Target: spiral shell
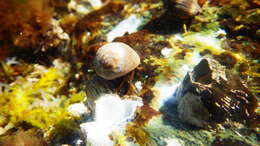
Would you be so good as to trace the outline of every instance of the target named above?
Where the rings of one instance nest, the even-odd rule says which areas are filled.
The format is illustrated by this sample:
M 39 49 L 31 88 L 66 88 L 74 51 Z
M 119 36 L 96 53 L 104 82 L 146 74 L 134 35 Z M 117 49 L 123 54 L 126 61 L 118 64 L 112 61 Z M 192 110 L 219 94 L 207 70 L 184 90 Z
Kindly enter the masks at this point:
M 105 79 L 110 80 L 120 77 L 127 74 L 128 73 L 136 68 L 140 63 L 140 58 L 138 54 L 129 46 L 123 43 L 119 42 L 113 42 L 103 46 L 98 50 L 94 59 L 94 69 L 98 75 Z

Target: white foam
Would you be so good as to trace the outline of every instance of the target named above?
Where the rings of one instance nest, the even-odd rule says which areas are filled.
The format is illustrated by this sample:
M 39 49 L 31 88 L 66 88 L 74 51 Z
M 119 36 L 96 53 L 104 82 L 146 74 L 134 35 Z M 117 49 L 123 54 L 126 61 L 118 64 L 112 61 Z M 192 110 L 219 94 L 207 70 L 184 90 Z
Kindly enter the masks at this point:
M 94 122 L 87 122 L 80 125 L 82 132 L 85 136 L 88 143 L 94 146 L 112 146 L 114 143 L 110 140 L 109 135 L 110 134 L 114 131 L 123 131 L 125 126 L 127 122 L 133 119 L 136 111 L 137 107 L 142 106 L 142 101 L 132 100 L 122 100 L 118 95 L 114 94 L 105 94 L 96 101 L 95 113 L 95 117 Z

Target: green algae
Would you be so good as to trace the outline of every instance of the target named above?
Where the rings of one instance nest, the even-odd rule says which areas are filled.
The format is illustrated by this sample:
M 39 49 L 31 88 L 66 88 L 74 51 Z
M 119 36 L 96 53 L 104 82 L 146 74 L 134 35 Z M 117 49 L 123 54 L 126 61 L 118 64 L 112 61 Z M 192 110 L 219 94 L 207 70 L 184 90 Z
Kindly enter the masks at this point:
M 178 140 L 180 144 L 187 146 L 191 146 L 190 145 L 194 146 L 201 145 L 201 146 L 206 145 L 210 145 L 217 139 L 223 140 L 225 139 L 229 139 L 241 141 L 251 145 L 257 145 L 257 133 L 253 132 L 245 136 L 238 133 L 238 129 L 225 129 L 217 131 L 209 130 L 211 131 L 200 129 L 181 129 L 173 126 L 165 121 L 160 117 L 158 118 L 153 118 L 147 125 L 144 129 L 145 131 L 149 133 L 151 139 L 158 145 L 165 145 L 165 140 L 170 139 L 174 139 Z

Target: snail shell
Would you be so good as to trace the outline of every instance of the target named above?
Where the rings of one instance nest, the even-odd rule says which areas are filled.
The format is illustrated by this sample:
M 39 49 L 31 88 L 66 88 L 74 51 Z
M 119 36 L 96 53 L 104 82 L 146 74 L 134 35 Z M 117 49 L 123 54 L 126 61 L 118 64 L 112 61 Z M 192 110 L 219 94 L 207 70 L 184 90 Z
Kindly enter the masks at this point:
M 94 59 L 94 69 L 98 75 L 105 79 L 110 80 L 120 77 L 128 73 L 136 68 L 140 63 L 140 58 L 138 54 L 129 46 L 123 43 L 119 42 L 113 42 L 107 44 L 103 46 L 98 50 Z
M 194 16 L 200 12 L 201 10 L 200 1 L 196 0 L 171 0 L 173 7 L 174 10 L 173 10 L 175 14 L 182 18 L 190 18 Z

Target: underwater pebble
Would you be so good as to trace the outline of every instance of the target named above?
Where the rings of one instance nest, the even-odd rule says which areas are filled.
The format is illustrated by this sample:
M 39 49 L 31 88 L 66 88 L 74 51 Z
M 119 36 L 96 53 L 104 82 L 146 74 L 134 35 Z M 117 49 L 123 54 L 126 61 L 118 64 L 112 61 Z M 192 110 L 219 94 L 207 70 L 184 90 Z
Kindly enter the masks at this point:
M 125 75 L 136 68 L 140 63 L 140 58 L 138 54 L 129 46 L 126 44 L 119 42 L 113 42 L 105 45 L 98 49 L 98 50 L 94 59 L 94 69 L 98 75 L 105 79 L 110 80 L 120 77 Z

